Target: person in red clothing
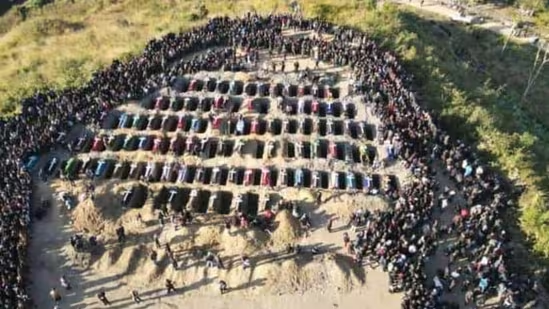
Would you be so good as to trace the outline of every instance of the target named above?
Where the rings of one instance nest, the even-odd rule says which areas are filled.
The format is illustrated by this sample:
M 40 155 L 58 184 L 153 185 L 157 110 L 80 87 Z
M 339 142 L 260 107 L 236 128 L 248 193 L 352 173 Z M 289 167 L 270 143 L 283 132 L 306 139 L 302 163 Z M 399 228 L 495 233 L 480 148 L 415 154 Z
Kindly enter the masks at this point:
M 266 209 L 263 215 L 264 215 L 264 217 L 267 222 L 271 222 L 274 217 L 274 214 L 271 209 Z

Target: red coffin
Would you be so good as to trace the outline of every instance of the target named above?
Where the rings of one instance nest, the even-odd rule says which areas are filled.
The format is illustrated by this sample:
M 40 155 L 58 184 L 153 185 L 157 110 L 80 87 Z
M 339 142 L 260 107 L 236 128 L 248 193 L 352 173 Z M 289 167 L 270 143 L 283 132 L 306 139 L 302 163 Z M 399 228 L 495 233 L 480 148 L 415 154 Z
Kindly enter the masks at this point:
M 317 112 L 318 114 L 319 102 L 316 100 L 314 100 L 312 103 L 312 113 L 316 114 Z
M 160 147 L 161 141 L 161 140 L 157 138 L 157 139 L 154 140 L 153 148 L 152 151 L 154 152 L 158 152 Z
M 259 127 L 258 121 L 254 119 L 252 122 L 251 127 L 251 132 L 252 134 L 256 134 L 258 130 L 258 125 Z
M 195 91 L 197 82 L 194 78 L 193 80 L 191 80 L 189 87 L 189 91 Z
M 220 97 L 216 97 L 214 101 L 214 107 L 217 109 L 221 109 L 223 106 L 223 97 L 219 96 Z
M 156 101 L 155 108 L 156 109 L 158 110 L 161 109 L 162 105 L 162 97 L 158 97 Z
M 221 125 L 221 117 L 218 116 L 214 118 L 212 125 L 213 129 L 219 129 Z
M 95 138 L 92 146 L 92 150 L 95 151 L 103 151 L 104 147 L 104 145 L 103 140 L 99 138 Z
M 270 175 L 270 171 L 268 170 L 263 170 L 262 172 L 261 181 L 261 185 L 264 186 L 269 186 L 270 188 L 271 184 Z

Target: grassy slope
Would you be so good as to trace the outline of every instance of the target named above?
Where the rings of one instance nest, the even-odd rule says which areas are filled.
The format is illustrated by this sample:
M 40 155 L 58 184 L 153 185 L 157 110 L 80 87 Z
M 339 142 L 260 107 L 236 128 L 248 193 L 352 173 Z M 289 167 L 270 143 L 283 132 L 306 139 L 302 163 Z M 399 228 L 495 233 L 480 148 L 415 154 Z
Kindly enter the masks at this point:
M 549 123 L 547 99 L 549 95 L 549 66 L 540 77 L 532 93 L 524 103 L 519 103 L 535 54 L 532 48 L 510 44 L 504 55 L 500 54 L 502 38 L 490 33 L 455 25 L 413 10 L 388 6 L 374 13 L 368 6 L 369 1 L 303 0 L 305 14 L 323 15 L 331 21 L 347 23 L 368 30 L 383 44 L 398 51 L 409 69 L 416 76 L 417 88 L 426 106 L 440 114 L 446 128 L 462 138 L 475 142 L 495 168 L 503 170 L 510 178 L 528 187 L 521 199 L 520 223 L 539 253 L 549 257 L 549 232 L 544 221 L 549 221 L 549 212 L 546 208 L 545 192 L 549 189 L 549 151 Z M 197 23 L 190 21 L 194 1 L 172 0 L 75 0 L 73 5 L 68 0 L 61 0 L 33 13 L 24 23 L 13 9 L 0 18 L 0 52 L 0 107 L 5 113 L 17 106 L 15 99 L 41 85 L 69 86 L 77 85 L 88 78 L 93 70 L 107 64 L 114 58 L 138 52 L 151 37 L 190 27 Z M 217 14 L 237 14 L 253 9 L 264 12 L 285 9 L 285 1 L 234 0 L 222 1 L 204 0 L 208 10 Z M 444 33 L 450 30 L 451 37 Z

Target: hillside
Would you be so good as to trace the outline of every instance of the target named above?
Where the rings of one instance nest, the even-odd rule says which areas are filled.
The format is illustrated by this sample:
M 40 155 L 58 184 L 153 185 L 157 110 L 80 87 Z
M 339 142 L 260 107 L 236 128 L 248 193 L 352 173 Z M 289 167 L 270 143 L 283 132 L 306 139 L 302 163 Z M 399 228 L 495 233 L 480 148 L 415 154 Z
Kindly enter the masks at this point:
M 510 44 L 504 53 L 501 52 L 504 39 L 490 32 L 449 23 L 439 17 L 408 8 L 386 5 L 374 11 L 375 3 L 370 1 L 308 1 L 302 1 L 305 14 L 321 16 L 331 21 L 351 24 L 369 31 L 380 43 L 399 52 L 408 68 L 415 76 L 416 89 L 426 107 L 435 112 L 448 130 L 461 137 L 475 143 L 494 168 L 500 169 L 510 178 L 526 188 L 520 199 L 520 211 L 518 215 L 510 214 L 510 218 L 520 218 L 517 223 L 533 242 L 533 247 L 540 256 L 549 256 L 549 230 L 545 227 L 549 217 L 545 193 L 549 188 L 549 153 L 545 150 L 549 145 L 548 118 L 549 107 L 546 103 L 549 92 L 549 68 L 543 71 L 529 96 L 525 100 L 521 100 L 536 52 L 532 47 Z M 20 10 L 12 9 L 0 17 L 0 105 L 3 113 L 8 114 L 17 108 L 18 99 L 43 86 L 66 87 L 77 86 L 85 82 L 94 70 L 105 66 L 114 59 L 139 52 L 151 38 L 173 31 L 180 31 L 202 22 L 201 13 L 194 1 L 174 0 L 105 0 L 99 1 L 65 0 L 26 12 L 24 21 Z M 287 10 L 286 1 L 214 1 L 206 0 L 205 4 L 209 17 L 222 14 L 239 14 L 248 10 L 266 12 Z

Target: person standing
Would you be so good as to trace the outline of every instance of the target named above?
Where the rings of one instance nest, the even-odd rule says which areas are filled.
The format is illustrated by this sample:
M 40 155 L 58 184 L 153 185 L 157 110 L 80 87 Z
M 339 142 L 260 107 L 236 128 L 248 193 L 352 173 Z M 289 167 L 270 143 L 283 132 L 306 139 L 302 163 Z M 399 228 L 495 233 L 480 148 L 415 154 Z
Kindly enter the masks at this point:
M 62 299 L 61 295 L 60 294 L 55 287 L 50 290 L 50 296 L 55 303 L 58 304 Z
M 106 306 L 107 306 L 111 305 L 110 301 L 107 299 L 106 294 L 104 290 L 102 290 L 97 294 L 97 298 Z
M 173 253 L 171 252 L 170 251 L 169 256 L 170 260 L 172 264 L 173 268 L 177 270 L 178 268 L 178 263 Z
M 140 297 L 138 291 L 136 290 L 132 290 L 131 293 L 132 298 L 135 303 L 138 304 L 143 301 Z
M 156 234 L 153 236 L 156 247 L 156 248 L 160 249 L 158 248 L 161 248 L 161 245 L 158 234 Z
M 65 275 L 62 275 L 60 279 L 60 283 L 62 287 L 63 286 L 66 290 L 71 290 L 72 286 L 71 288 L 70 282 L 66 279 Z
M 158 266 L 158 253 L 154 250 L 152 250 L 150 256 L 151 261 L 156 265 Z
M 176 291 L 175 287 L 173 283 L 170 279 L 166 279 L 165 284 L 165 286 L 167 290 L 167 294 L 169 294 Z
M 124 243 L 126 239 L 125 230 L 123 226 L 121 225 L 116 229 L 116 233 L 118 237 L 118 242 L 120 243 Z
M 220 292 L 222 295 L 226 293 L 227 291 L 228 293 L 228 287 L 226 282 L 222 280 L 219 281 L 219 286 Z
M 333 223 L 335 220 L 335 218 L 333 217 L 329 219 L 327 226 L 327 230 L 330 234 L 332 231 Z
M 206 267 L 210 268 L 215 266 L 215 257 L 212 252 L 208 252 L 206 256 Z
M 158 219 L 160 224 L 162 228 L 164 227 L 165 223 L 164 213 L 161 210 L 158 214 Z
M 222 258 L 221 258 L 218 253 L 216 256 L 215 254 L 215 261 L 217 265 L 218 269 L 225 269 Z
M 247 255 L 243 255 L 241 258 L 242 265 L 244 270 L 251 267 L 251 263 L 249 257 Z

